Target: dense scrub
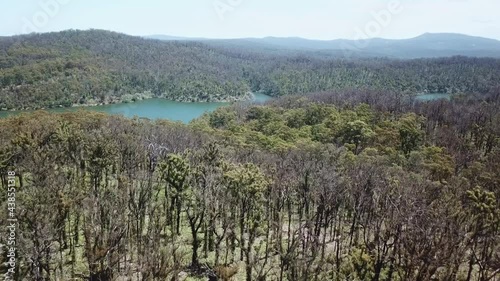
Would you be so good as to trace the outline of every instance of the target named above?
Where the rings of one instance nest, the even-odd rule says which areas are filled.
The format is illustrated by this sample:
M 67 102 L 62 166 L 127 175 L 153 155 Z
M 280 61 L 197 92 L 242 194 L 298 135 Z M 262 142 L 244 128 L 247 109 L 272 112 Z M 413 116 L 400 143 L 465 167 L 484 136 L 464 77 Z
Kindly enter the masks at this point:
M 40 112 L 0 120 L 0 166 L 2 177 L 2 222 L 6 217 L 6 172 L 15 169 L 19 184 L 17 197 L 19 226 L 18 242 L 19 270 L 17 280 L 111 280 L 126 275 L 136 280 L 180 280 L 183 275 L 215 280 L 275 280 L 494 280 L 500 275 L 500 137 L 499 90 L 480 97 L 463 97 L 452 100 L 416 104 L 405 96 L 373 91 L 354 91 L 316 94 L 303 97 L 286 97 L 264 106 L 245 105 L 220 109 L 187 126 L 168 122 L 121 118 L 86 112 L 55 114 Z
M 398 60 L 378 58 L 365 59 L 357 58 L 346 59 L 341 56 L 323 56 L 315 53 L 301 52 L 269 52 L 264 49 L 239 49 L 209 45 L 198 42 L 165 42 L 140 38 L 106 31 L 91 30 L 87 31 L 65 31 L 56 33 L 36 34 L 0 38 L 0 109 L 22 109 L 122 102 L 128 102 L 153 97 L 162 97 L 179 101 L 229 101 L 250 99 L 249 91 L 260 92 L 273 96 L 279 96 L 313 92 L 365 88 L 403 92 L 410 95 L 425 92 L 456 93 L 486 93 L 497 85 L 500 77 L 500 59 L 455 57 L 438 59 Z

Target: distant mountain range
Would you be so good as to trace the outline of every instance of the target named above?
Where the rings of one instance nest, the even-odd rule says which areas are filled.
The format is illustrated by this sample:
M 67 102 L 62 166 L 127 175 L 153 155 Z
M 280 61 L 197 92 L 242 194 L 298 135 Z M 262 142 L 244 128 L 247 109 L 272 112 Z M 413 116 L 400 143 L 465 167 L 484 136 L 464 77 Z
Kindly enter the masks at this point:
M 341 39 L 324 41 L 322 40 L 313 40 L 296 37 L 290 37 L 284 38 L 276 37 L 229 39 L 220 39 L 192 38 L 158 35 L 146 36 L 146 38 L 168 41 L 201 41 L 208 44 L 233 48 L 260 49 L 274 51 L 292 50 L 313 52 L 326 55 L 368 57 L 413 58 L 449 57 L 458 55 L 476 57 L 500 57 L 500 41 L 493 39 L 450 33 L 427 33 L 417 37 L 408 39 L 385 39 L 379 38 L 360 40 L 351 40 Z

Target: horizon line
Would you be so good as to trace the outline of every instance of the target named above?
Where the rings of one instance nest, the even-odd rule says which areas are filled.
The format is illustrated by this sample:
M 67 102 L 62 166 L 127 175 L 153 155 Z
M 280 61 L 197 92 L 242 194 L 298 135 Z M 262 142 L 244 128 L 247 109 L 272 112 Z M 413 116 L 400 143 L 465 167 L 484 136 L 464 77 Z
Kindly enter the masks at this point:
M 69 31 L 104 31 L 117 33 L 141 38 L 152 39 L 151 37 L 158 36 L 170 37 L 174 40 L 232 40 L 255 39 L 266 39 L 270 38 L 279 39 L 299 39 L 313 41 L 325 41 L 323 42 L 342 40 L 349 41 L 372 40 L 378 39 L 387 40 L 404 40 L 413 39 L 427 35 L 457 35 L 494 40 L 500 42 L 500 39 L 463 33 L 451 32 L 426 32 L 415 36 L 398 38 L 391 38 L 377 37 L 353 39 L 343 38 L 321 39 L 296 36 L 283 36 L 269 35 L 258 37 L 247 36 L 245 37 L 214 37 L 192 36 L 175 35 L 165 34 L 154 34 L 140 35 L 117 31 L 97 28 L 77 29 L 70 28 L 57 31 L 35 32 L 10 35 L 0 35 L 0 37 L 14 37 L 32 35 L 37 34 L 42 35 L 40 34 L 59 33 Z

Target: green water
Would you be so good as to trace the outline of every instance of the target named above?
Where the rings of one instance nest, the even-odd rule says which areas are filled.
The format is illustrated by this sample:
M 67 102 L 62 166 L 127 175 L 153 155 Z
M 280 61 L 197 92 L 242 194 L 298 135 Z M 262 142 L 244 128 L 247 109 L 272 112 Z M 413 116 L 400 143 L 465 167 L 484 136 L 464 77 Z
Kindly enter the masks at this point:
M 69 112 L 76 111 L 81 109 L 112 114 L 122 115 L 131 118 L 137 116 L 137 117 L 153 119 L 166 119 L 174 121 L 180 121 L 187 123 L 194 119 L 199 117 L 207 112 L 213 111 L 219 107 L 228 105 L 231 103 L 188 103 L 176 102 L 163 99 L 150 99 L 141 101 L 133 103 L 126 103 L 82 108 L 80 107 L 50 109 L 46 111 L 52 112 Z M 261 103 L 270 99 L 271 97 L 259 93 L 255 93 L 255 103 Z M 24 111 L 4 112 L 0 112 L 0 118 L 21 113 Z
M 416 96 L 416 100 L 421 101 L 429 101 L 441 99 L 445 99 L 450 100 L 451 98 L 451 94 L 439 93 L 430 93 L 426 94 L 420 94 Z
M 231 103 L 186 103 L 171 101 L 163 99 L 149 99 L 132 103 L 126 103 L 100 106 L 90 107 L 80 107 L 66 108 L 48 109 L 49 112 L 73 112 L 79 110 L 87 110 L 111 114 L 122 115 L 131 118 L 137 116 L 137 117 L 153 119 L 165 119 L 187 123 L 194 119 L 199 117 L 207 112 L 213 111 L 220 107 L 229 105 Z M 433 93 L 428 94 L 417 95 L 416 100 L 423 101 L 427 101 L 439 99 L 451 99 L 451 94 Z M 272 98 L 271 97 L 260 93 L 255 93 L 255 103 L 262 103 Z M 0 111 L 0 118 L 18 114 L 27 111 Z

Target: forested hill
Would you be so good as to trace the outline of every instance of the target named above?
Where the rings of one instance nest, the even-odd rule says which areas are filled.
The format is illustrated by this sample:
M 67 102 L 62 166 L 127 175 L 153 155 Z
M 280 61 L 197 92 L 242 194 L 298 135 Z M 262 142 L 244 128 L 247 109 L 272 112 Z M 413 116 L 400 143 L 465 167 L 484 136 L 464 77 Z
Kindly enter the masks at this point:
M 197 100 L 210 101 L 241 99 L 248 95 L 249 89 L 235 73 L 239 71 L 237 58 L 231 58 L 199 43 L 165 42 L 145 39 L 107 31 L 92 30 L 90 31 L 64 31 L 64 32 L 0 38 L 0 84 L 2 88 L 0 105 L 7 108 L 30 107 L 49 107 L 55 105 L 69 106 L 76 103 L 104 103 L 151 96 L 159 96 L 184 101 L 193 101 Z
M 250 46 L 238 48 L 226 45 L 217 46 L 203 42 L 187 41 L 166 41 L 147 39 L 101 30 L 77 31 L 71 30 L 56 33 L 36 34 L 11 37 L 0 37 L 0 109 L 21 109 L 121 102 L 154 97 L 160 97 L 181 101 L 227 101 L 247 99 L 250 91 L 276 96 L 358 88 L 402 92 L 408 94 L 427 92 L 456 93 L 487 93 L 500 82 L 500 59 L 456 57 L 432 59 L 398 60 L 383 58 L 345 58 L 329 53 L 302 51 L 292 51 L 266 50 Z

